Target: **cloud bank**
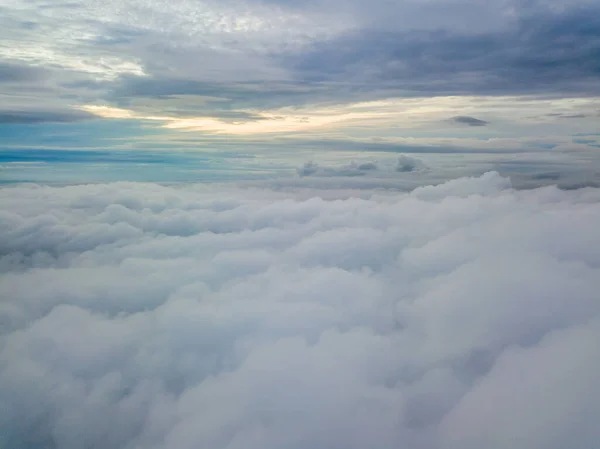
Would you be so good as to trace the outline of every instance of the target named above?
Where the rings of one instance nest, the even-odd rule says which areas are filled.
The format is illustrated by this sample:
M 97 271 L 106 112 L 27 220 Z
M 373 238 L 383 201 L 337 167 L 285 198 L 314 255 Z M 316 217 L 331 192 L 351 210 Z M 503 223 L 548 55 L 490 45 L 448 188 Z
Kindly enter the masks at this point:
M 0 189 L 0 298 L 0 447 L 69 449 L 83 447 L 256 449 L 275 448 L 556 449 L 593 447 L 600 437 L 596 419 L 600 411 L 600 300 L 600 246 L 596 242 L 600 221 L 600 189 L 562 191 L 554 187 L 515 192 L 509 180 L 491 171 L 479 178 L 465 178 L 403 194 L 375 193 L 356 198 L 350 192 L 331 199 L 266 190 L 124 183 L 67 187 L 17 186 Z
M 379 163 L 372 161 L 352 162 L 345 165 L 334 167 L 321 167 L 318 163 L 311 161 L 305 163 L 296 170 L 300 177 L 314 176 L 319 177 L 366 177 L 373 178 L 378 180 L 394 178 L 395 172 L 418 172 L 427 170 L 427 166 L 420 159 L 405 155 L 400 155 L 394 167 L 384 163 Z

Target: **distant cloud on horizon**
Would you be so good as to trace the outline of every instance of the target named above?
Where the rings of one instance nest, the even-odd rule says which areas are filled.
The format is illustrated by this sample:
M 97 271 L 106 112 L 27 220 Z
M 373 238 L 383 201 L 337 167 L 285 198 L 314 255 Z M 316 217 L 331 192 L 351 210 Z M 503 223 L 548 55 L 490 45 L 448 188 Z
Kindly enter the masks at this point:
M 451 118 L 450 117 L 449 121 L 457 124 L 462 124 L 475 127 L 486 126 L 490 123 L 489 122 L 472 117 L 468 116 L 456 116 Z

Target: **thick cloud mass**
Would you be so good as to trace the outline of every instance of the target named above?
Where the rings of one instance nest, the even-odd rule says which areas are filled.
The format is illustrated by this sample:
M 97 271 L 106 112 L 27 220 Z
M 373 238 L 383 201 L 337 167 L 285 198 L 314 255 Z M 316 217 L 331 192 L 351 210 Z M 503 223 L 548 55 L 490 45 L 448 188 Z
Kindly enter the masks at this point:
M 0 447 L 6 448 L 251 449 L 399 448 L 432 449 L 590 449 L 600 440 L 600 344 L 600 189 L 564 191 L 549 187 L 526 191 L 511 190 L 509 181 L 492 172 L 479 178 L 465 178 L 403 194 L 375 193 L 355 199 L 350 191 L 333 201 L 266 190 L 123 183 L 65 187 L 18 186 L 0 189 L 0 298 Z

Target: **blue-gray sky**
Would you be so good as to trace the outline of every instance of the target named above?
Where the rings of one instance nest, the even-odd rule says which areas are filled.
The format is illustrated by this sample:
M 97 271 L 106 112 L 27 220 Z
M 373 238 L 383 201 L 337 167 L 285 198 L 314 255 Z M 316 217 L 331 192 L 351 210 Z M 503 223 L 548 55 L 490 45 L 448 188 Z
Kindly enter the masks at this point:
M 598 154 L 600 110 L 600 0 L 504 0 L 496 2 L 465 0 L 392 1 L 388 0 L 313 0 L 302 2 L 271 0 L 210 1 L 116 0 L 35 1 L 1 0 L 0 5 L 0 134 L 3 152 L 30 149 L 106 151 L 210 152 L 216 155 L 253 155 L 266 162 L 253 166 L 251 170 L 290 169 L 310 160 L 340 164 L 350 157 L 366 163 L 400 153 L 444 154 L 446 166 L 455 163 L 448 155 L 478 154 L 492 169 L 526 161 L 547 172 L 552 164 L 572 169 L 585 168 L 593 178 L 600 165 Z

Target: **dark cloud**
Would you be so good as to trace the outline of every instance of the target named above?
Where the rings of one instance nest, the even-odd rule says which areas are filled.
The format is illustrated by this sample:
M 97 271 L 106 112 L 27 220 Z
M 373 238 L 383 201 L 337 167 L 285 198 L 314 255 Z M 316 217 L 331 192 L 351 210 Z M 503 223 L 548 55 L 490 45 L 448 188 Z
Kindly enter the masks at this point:
M 48 74 L 46 69 L 22 64 L 9 63 L 0 61 L 0 83 L 11 83 L 18 82 L 20 83 L 36 81 L 46 78 Z
M 213 82 L 174 78 L 157 74 L 145 77 L 137 76 L 125 76 L 120 79 L 111 87 L 107 98 L 116 104 L 126 107 L 138 98 L 150 98 L 156 100 L 165 100 L 177 96 L 204 96 L 209 98 L 201 106 L 198 102 L 198 110 L 211 110 L 231 111 L 235 108 L 254 108 L 263 109 L 274 108 L 292 105 L 299 106 L 318 100 L 322 102 L 333 101 L 339 101 L 343 99 L 339 89 L 334 86 L 324 86 L 319 83 L 300 80 L 295 81 L 267 82 Z
M 217 72 L 223 73 L 223 80 L 198 78 L 206 71 L 184 68 L 190 57 L 184 58 L 179 50 L 165 48 L 161 51 L 173 66 L 169 67 L 150 59 L 145 65 L 147 76 L 124 75 L 108 87 L 108 101 L 126 107 L 135 98 L 159 99 L 174 96 L 198 95 L 216 97 L 221 100 L 190 111 L 176 110 L 184 115 L 190 115 L 202 110 L 229 110 L 248 108 L 266 109 L 295 105 L 340 103 L 398 96 L 467 95 L 505 95 L 532 94 L 542 96 L 565 96 L 600 94 L 600 7 L 590 6 L 586 9 L 571 9 L 558 14 L 522 8 L 514 27 L 471 33 L 448 29 L 388 31 L 381 31 L 370 28 L 359 28 L 302 46 L 269 52 L 264 64 L 285 69 L 291 80 L 269 74 L 262 79 L 238 80 L 231 76 L 235 61 L 215 62 Z M 460 118 L 457 123 L 480 126 L 485 123 Z M 132 36 L 120 31 L 114 39 L 128 39 Z
M 368 162 L 364 163 L 358 164 L 357 168 L 360 170 L 366 171 L 373 170 L 377 170 L 378 167 L 377 166 L 374 162 Z
M 208 116 L 229 122 L 261 121 L 260 111 L 285 107 L 323 106 L 398 97 L 425 97 L 449 95 L 532 95 L 538 98 L 600 95 L 600 6 L 596 1 L 581 8 L 572 3 L 559 8 L 531 1 L 510 0 L 499 9 L 512 14 L 491 14 L 500 7 L 467 0 L 417 5 L 396 2 L 353 0 L 343 4 L 337 0 L 295 3 L 276 0 L 244 0 L 254 15 L 269 18 L 273 7 L 284 15 L 291 10 L 307 21 L 306 33 L 298 35 L 292 29 L 278 41 L 281 24 L 274 23 L 274 36 L 259 26 L 256 32 L 243 29 L 225 33 L 192 23 L 182 13 L 190 5 L 184 4 L 169 17 L 160 18 L 161 1 L 136 11 L 140 19 L 124 20 L 108 15 L 85 22 L 90 28 L 89 36 L 73 41 L 53 38 L 50 46 L 57 58 L 31 62 L 46 69 L 6 62 L 0 66 L 1 95 L 14 101 L 3 109 L 19 109 L 22 101 L 34 100 L 23 108 L 55 109 L 84 104 L 100 104 L 131 109 L 141 114 L 185 117 Z M 14 37 L 15 46 L 21 41 L 26 55 L 31 34 L 49 30 L 54 22 L 37 14 L 26 15 L 12 10 L 13 18 L 4 19 L 0 38 Z M 316 32 L 311 28 L 333 11 L 339 11 L 339 20 L 328 33 Z M 31 122 L 46 120 L 19 114 L 7 114 L 5 122 Z M 480 118 L 458 118 L 453 122 L 473 126 L 483 126 Z M 563 118 L 581 118 L 580 112 L 590 116 L 594 113 L 582 108 Z M 133 4 L 123 4 L 123 14 L 136 8 Z M 506 123 L 482 112 L 485 118 L 496 123 Z M 36 30 L 21 25 L 27 22 L 39 24 Z M 64 25 L 81 27 L 80 18 Z M 219 11 L 218 5 L 208 1 L 207 8 Z M 57 115 L 54 121 L 65 121 L 65 115 Z M 547 111 L 532 111 L 536 118 Z M 194 101 L 194 95 L 209 99 Z M 236 13 L 224 12 L 237 20 Z M 85 1 L 78 8 L 89 8 Z M 234 3 L 225 1 L 226 9 Z M 482 19 L 474 22 L 481 11 Z M 477 117 L 480 112 L 468 111 Z
M 25 111 L 15 110 L 0 110 L 0 123 L 9 124 L 31 124 L 48 122 L 61 123 L 71 122 L 95 118 L 95 116 L 83 111 L 60 111 L 42 110 L 38 111 L 32 110 Z
M 395 165 L 385 164 L 381 165 L 371 161 L 359 163 L 353 162 L 345 165 L 330 167 L 322 167 L 313 161 L 306 162 L 296 171 L 301 177 L 313 176 L 324 177 L 359 177 L 363 176 L 383 178 L 393 176 L 399 173 L 420 172 L 427 170 L 427 166 L 420 159 L 405 155 L 400 155 Z
M 552 114 L 547 114 L 548 117 L 555 117 L 565 119 L 573 119 L 584 118 L 588 116 L 585 114 L 570 114 L 554 113 L 550 113 Z
M 398 172 L 403 172 L 401 173 L 419 171 L 426 169 L 425 164 L 419 159 L 405 155 L 401 155 L 397 161 L 396 170 Z
M 488 122 L 483 120 L 468 116 L 456 116 L 449 119 L 450 122 L 458 124 L 463 124 L 465 125 L 477 127 L 484 126 L 488 125 Z
M 106 93 L 106 85 L 96 80 L 89 74 L 74 70 L 66 70 L 58 65 L 51 67 L 44 67 L 32 62 L 31 64 L 11 62 L 2 62 L 0 57 L 0 123 L 25 124 L 52 122 L 62 123 L 94 118 L 92 114 L 73 108 L 79 105 L 96 101 Z
M 302 167 L 301 167 L 297 170 L 299 175 L 302 176 L 310 176 L 318 172 L 318 164 L 315 163 L 311 161 L 308 162 L 304 163 Z
M 307 80 L 350 82 L 355 90 L 368 89 L 372 86 L 401 94 L 499 94 L 538 93 L 567 94 L 600 92 L 600 8 L 595 6 L 556 14 L 538 14 L 520 18 L 514 31 L 498 31 L 475 34 L 462 34 L 452 31 L 414 31 L 384 32 L 368 29 L 356 30 L 326 41 L 315 43 L 303 53 L 282 55 L 283 62 Z
M 296 172 L 302 177 L 310 176 L 331 177 L 352 177 L 365 176 L 369 172 L 377 171 L 378 168 L 376 164 L 372 162 L 367 162 L 358 164 L 353 162 L 347 165 L 332 167 L 320 167 L 317 163 L 310 161 L 303 164 Z
M 556 181 L 560 179 L 560 173 L 554 172 L 544 172 L 546 173 L 541 173 L 532 175 L 532 178 L 536 180 L 549 180 Z

